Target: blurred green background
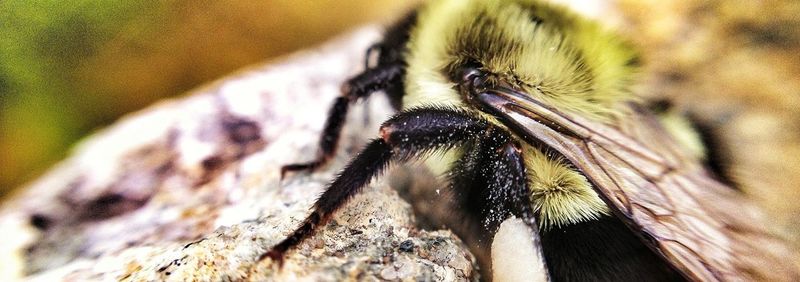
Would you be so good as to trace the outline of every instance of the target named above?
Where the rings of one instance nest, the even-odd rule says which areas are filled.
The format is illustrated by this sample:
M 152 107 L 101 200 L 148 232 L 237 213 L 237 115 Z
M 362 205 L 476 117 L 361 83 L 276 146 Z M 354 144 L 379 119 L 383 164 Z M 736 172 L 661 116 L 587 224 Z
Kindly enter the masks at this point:
M 176 0 L 166 1 L 78 0 L 74 1 L 46 0 L 38 1 L 0 0 L 0 165 L 0 198 L 42 173 L 69 152 L 69 148 L 80 138 L 114 121 L 124 114 L 144 107 L 162 98 L 177 95 L 244 66 L 255 63 L 321 42 L 365 22 L 389 23 L 410 8 L 416 1 L 364 0 L 348 1 L 297 1 L 289 0 L 249 1 L 196 1 Z

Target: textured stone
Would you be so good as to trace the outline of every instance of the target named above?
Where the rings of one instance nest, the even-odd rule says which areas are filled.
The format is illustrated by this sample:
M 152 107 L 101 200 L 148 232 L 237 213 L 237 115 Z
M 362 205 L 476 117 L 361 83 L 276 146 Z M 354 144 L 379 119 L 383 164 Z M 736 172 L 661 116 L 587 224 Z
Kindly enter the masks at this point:
M 377 28 L 366 28 L 322 47 L 248 69 L 211 84 L 180 99 L 166 101 L 129 116 L 81 142 L 74 154 L 2 207 L 0 221 L 3 230 L 11 230 L 0 245 L 6 279 L 25 277 L 40 281 L 67 280 L 202 280 L 272 280 L 305 279 L 330 282 L 344 279 L 389 280 L 465 280 L 477 275 L 471 254 L 450 231 L 422 231 L 416 227 L 410 206 L 383 182 L 377 182 L 339 211 L 321 231 L 290 252 L 281 271 L 270 259 L 259 261 L 259 256 L 290 233 L 304 217 L 314 200 L 348 157 L 377 132 L 377 126 L 391 111 L 385 98 L 375 94 L 368 107 L 354 106 L 337 156 L 331 165 L 316 173 L 290 175 L 279 181 L 279 166 L 313 159 L 329 104 L 339 92 L 341 82 L 362 68 L 364 51 L 379 35 Z M 410 241 L 416 248 L 400 250 L 401 242 Z M 364 124 L 365 110 L 369 110 L 370 123 Z

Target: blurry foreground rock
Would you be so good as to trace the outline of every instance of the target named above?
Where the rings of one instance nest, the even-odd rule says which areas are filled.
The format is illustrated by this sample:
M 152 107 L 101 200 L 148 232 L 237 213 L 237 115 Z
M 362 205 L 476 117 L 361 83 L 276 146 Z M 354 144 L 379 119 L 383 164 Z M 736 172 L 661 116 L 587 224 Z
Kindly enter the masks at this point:
M 236 74 L 179 100 L 164 102 L 132 115 L 85 140 L 67 160 L 25 189 L 24 193 L 5 204 L 0 211 L 0 226 L 5 233 L 0 248 L 2 281 L 23 277 L 40 281 L 69 280 L 274 280 L 301 279 L 334 281 L 343 279 L 466 280 L 476 275 L 473 259 L 462 243 L 448 231 L 423 231 L 416 228 L 410 206 L 383 182 L 379 182 L 351 201 L 322 231 L 290 252 L 282 272 L 269 259 L 258 261 L 259 256 L 286 236 L 304 217 L 313 201 L 352 152 L 377 131 L 377 125 L 390 112 L 385 99 L 372 99 L 369 109 L 370 124 L 364 124 L 364 107 L 355 107 L 341 147 L 341 154 L 326 170 L 310 175 L 293 175 L 279 182 L 280 165 L 308 160 L 315 156 L 316 142 L 330 102 L 339 92 L 340 82 L 360 70 L 367 45 L 378 39 L 377 29 L 366 29 L 321 48 Z

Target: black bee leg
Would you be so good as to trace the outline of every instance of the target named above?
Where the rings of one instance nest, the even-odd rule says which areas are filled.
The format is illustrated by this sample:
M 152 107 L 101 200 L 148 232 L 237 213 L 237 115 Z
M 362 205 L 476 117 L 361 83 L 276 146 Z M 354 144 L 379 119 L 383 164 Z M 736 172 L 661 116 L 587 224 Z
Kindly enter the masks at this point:
M 490 148 L 494 150 L 494 158 L 491 162 L 486 164 L 489 168 L 484 170 L 484 178 L 489 179 L 487 188 L 488 192 L 488 201 L 493 208 L 486 212 L 485 225 L 490 226 L 497 226 L 513 214 L 521 218 L 527 223 L 534 222 L 534 214 L 530 200 L 530 191 L 524 163 L 520 146 L 510 141 L 495 148 Z M 496 138 L 491 141 L 495 142 L 501 138 Z
M 492 263 L 491 248 L 500 224 L 512 216 L 520 217 L 531 231 L 529 239 L 534 246 L 540 246 L 541 242 L 533 208 L 530 201 L 530 190 L 527 171 L 524 160 L 524 155 L 519 144 L 511 138 L 509 133 L 504 130 L 496 130 L 465 149 L 462 158 L 456 161 L 450 172 L 451 189 L 455 196 L 456 203 L 461 205 L 452 220 L 456 225 L 451 225 L 468 245 L 482 266 L 481 275 L 485 277 L 494 277 Z M 543 257 L 541 249 L 533 248 L 539 258 Z M 537 262 L 531 261 L 531 268 Z M 500 258 L 501 262 L 509 258 Z M 521 247 L 529 244 L 520 244 Z
M 513 215 L 523 219 L 533 231 L 537 232 L 533 210 L 529 200 L 530 192 L 522 153 L 518 144 L 511 140 L 510 135 L 502 129 L 495 131 L 466 147 L 461 158 L 455 162 L 449 173 L 450 188 L 458 205 L 451 221 L 452 227 L 457 229 L 459 234 L 467 234 L 463 238 L 472 249 L 482 265 L 490 265 L 489 246 L 500 224 L 506 219 Z M 489 275 L 490 269 L 485 269 L 483 275 Z
M 335 100 L 329 112 L 319 143 L 320 154 L 316 159 L 310 162 L 286 165 L 281 168 L 281 179 L 288 172 L 309 170 L 312 171 L 322 166 L 334 155 L 340 136 L 341 131 L 344 125 L 349 106 L 359 99 L 366 98 L 373 92 L 384 89 L 395 84 L 401 83 L 400 79 L 403 73 L 402 64 L 394 64 L 380 65 L 373 68 L 369 69 L 347 81 L 342 88 L 343 95 Z
M 472 219 L 481 219 L 484 231 L 493 232 L 499 224 L 512 214 L 530 221 L 534 215 L 529 199 L 530 193 L 522 152 L 518 144 L 511 140 L 508 133 L 503 130 L 498 129 L 473 144 L 465 152 L 461 159 L 457 160 L 450 172 L 450 184 L 461 206 L 467 211 L 473 211 L 469 216 Z
M 393 157 L 393 153 L 390 146 L 380 139 L 376 139 L 367 145 L 344 169 L 314 204 L 311 213 L 293 233 L 266 253 L 261 256 L 260 260 L 269 257 L 282 264 L 283 254 L 290 248 L 298 244 L 304 239 L 314 233 L 316 228 L 321 227 L 332 212 L 337 209 L 369 183 L 371 179 L 385 169 Z
M 329 186 L 312 207 L 312 212 L 290 236 L 275 246 L 260 258 L 270 257 L 280 263 L 284 253 L 307 237 L 314 233 L 316 229 L 326 222 L 332 213 L 344 204 L 384 170 L 391 161 L 406 161 L 430 152 L 451 148 L 476 139 L 494 127 L 473 113 L 448 109 L 434 108 L 412 110 L 399 114 L 385 122 L 380 130 L 382 138 L 373 140 L 352 160 Z

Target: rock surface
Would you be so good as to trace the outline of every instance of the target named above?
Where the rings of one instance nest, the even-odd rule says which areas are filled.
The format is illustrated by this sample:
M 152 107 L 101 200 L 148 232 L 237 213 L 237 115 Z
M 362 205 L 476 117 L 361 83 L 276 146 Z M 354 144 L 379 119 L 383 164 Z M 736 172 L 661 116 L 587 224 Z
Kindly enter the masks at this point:
M 4 280 L 24 278 L 36 281 L 124 280 L 129 281 L 160 280 L 287 280 L 336 281 L 344 279 L 375 280 L 468 280 L 477 275 L 473 257 L 450 231 L 422 231 L 417 228 L 409 205 L 380 180 L 338 212 L 321 231 L 290 252 L 281 271 L 270 259 L 259 261 L 258 257 L 292 231 L 304 217 L 316 197 L 352 153 L 377 132 L 377 125 L 392 111 L 380 94 L 365 107 L 354 107 L 336 160 L 318 173 L 290 175 L 279 181 L 280 165 L 309 160 L 315 156 L 316 144 L 330 102 L 339 92 L 341 82 L 362 68 L 364 50 L 380 36 L 376 28 L 366 28 L 320 48 L 232 75 L 180 99 L 164 102 L 131 115 L 82 142 L 70 157 L 0 209 L 0 227 L 8 232 L 0 244 Z

